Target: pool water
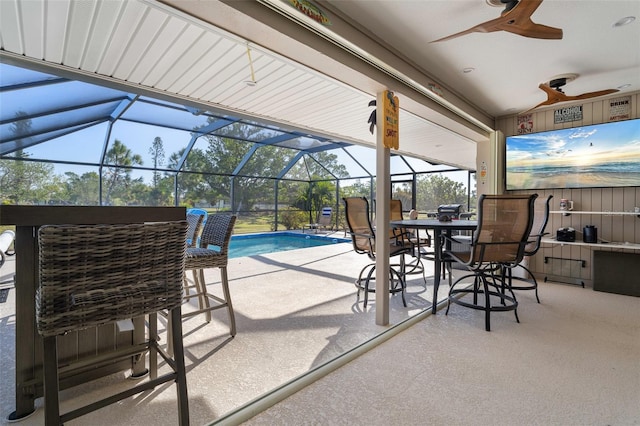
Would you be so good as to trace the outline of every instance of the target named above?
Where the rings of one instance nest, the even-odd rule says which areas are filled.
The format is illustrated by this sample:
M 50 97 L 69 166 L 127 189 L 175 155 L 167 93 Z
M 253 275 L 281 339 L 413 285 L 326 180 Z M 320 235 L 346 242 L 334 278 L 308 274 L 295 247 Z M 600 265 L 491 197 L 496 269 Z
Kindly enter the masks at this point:
M 315 235 L 310 235 L 288 232 L 279 232 L 277 233 L 270 233 L 239 235 L 232 236 L 229 247 L 229 258 L 234 258 L 246 256 L 251 256 L 290 250 L 328 245 L 351 241 L 348 239 L 327 237 Z

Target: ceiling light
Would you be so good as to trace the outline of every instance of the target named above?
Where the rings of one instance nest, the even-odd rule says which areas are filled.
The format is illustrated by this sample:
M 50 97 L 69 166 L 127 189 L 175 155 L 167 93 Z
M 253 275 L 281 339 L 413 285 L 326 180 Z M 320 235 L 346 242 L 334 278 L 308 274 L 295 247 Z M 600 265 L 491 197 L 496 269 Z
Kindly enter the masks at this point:
M 627 25 L 631 23 L 636 20 L 635 16 L 629 16 L 622 18 L 615 22 L 612 26 L 613 27 L 619 27 Z
M 617 89 L 623 89 L 627 88 L 631 86 L 631 84 L 627 83 L 628 84 L 624 84 L 617 87 Z
M 462 69 L 463 73 L 467 74 L 465 73 L 470 73 L 476 69 L 472 67 L 467 67 L 467 68 Z

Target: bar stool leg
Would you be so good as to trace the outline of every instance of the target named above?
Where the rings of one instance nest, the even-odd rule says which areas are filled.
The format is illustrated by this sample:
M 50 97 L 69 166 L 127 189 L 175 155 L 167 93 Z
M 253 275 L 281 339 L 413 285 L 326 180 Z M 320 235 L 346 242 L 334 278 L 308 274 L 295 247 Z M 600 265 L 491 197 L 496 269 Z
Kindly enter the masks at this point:
M 236 336 L 236 326 L 235 317 L 232 304 L 231 299 L 228 282 L 227 267 L 220 267 L 221 281 L 223 290 L 224 298 L 226 302 L 227 306 L 230 323 L 230 332 L 231 336 Z
M 60 425 L 59 399 L 58 365 L 57 348 L 57 336 L 49 336 L 43 338 L 43 369 L 44 387 L 45 411 L 45 425 Z

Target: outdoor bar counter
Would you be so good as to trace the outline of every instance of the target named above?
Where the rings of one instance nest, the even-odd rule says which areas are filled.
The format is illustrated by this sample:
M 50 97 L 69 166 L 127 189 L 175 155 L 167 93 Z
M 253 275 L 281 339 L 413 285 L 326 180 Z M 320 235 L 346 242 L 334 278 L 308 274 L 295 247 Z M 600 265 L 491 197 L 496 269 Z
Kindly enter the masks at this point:
M 182 220 L 186 219 L 186 209 L 182 207 L 112 207 L 90 206 L 38 206 L 0 205 L 0 225 L 16 225 L 15 247 L 16 255 L 15 299 L 16 313 L 15 329 L 16 339 L 16 411 L 9 416 L 9 420 L 17 420 L 34 412 L 34 400 L 42 395 L 42 340 L 37 331 L 35 319 L 35 295 L 38 284 L 38 254 L 37 233 L 40 226 L 50 224 L 122 224 Z M 98 359 L 106 359 L 104 353 L 115 349 L 124 351 L 145 339 L 144 318 L 136 318 L 134 322 L 134 331 L 119 332 L 113 324 L 71 333 L 59 338 L 59 349 L 61 389 L 69 387 L 110 374 L 131 369 L 133 376 L 146 373 L 145 356 L 140 354 L 131 356 L 123 360 L 108 362 L 104 366 L 96 369 L 91 363 Z

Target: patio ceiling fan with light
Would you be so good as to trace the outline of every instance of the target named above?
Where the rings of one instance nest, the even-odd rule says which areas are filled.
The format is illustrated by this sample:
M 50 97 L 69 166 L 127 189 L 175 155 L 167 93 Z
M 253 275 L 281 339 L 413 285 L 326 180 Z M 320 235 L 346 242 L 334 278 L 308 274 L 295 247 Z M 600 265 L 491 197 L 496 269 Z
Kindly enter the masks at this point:
M 568 82 L 575 80 L 578 76 L 577 74 L 566 74 L 552 78 L 549 82 L 542 83 L 538 87 L 547 94 L 547 100 L 544 101 L 524 112 L 528 112 L 541 106 L 546 106 L 569 101 L 583 100 L 615 93 L 619 91 L 618 89 L 608 89 L 592 92 L 588 92 L 578 95 L 566 95 L 562 89 Z
M 562 39 L 563 35 L 562 29 L 535 23 L 530 18 L 544 0 L 486 0 L 490 5 L 505 5 L 504 9 L 501 13 L 500 17 L 490 20 L 460 32 L 432 41 L 432 43 L 444 41 L 459 37 L 468 34 L 476 32 L 485 33 L 500 31 L 504 31 L 530 38 L 547 39 Z

